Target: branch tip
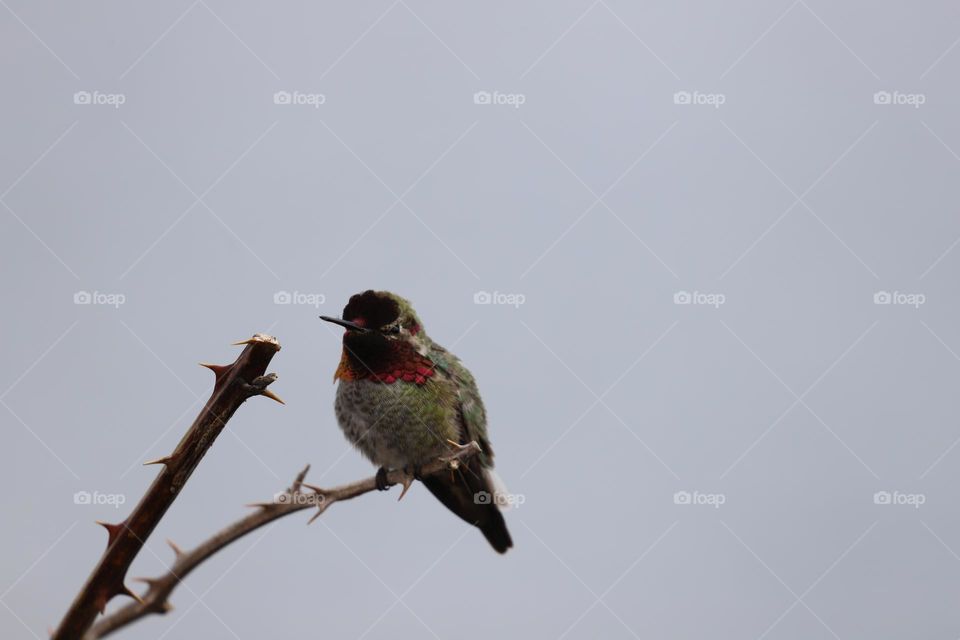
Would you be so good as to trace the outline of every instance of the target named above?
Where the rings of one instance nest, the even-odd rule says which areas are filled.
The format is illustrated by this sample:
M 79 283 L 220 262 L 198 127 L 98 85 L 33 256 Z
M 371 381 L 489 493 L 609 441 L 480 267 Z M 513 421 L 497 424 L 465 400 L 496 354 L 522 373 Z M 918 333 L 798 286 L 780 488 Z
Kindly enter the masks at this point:
M 257 344 L 268 344 L 274 346 L 276 351 L 280 349 L 280 345 L 278 341 L 275 337 L 261 333 L 257 333 L 250 338 L 232 343 L 233 346 L 237 346 Z
M 170 588 L 166 579 L 147 592 L 148 605 L 144 606 L 141 599 L 123 584 L 127 571 L 200 462 L 236 411 L 248 398 L 265 390 L 269 383 L 250 389 L 246 381 L 261 379 L 280 345 L 274 337 L 263 334 L 257 334 L 243 342 L 246 346 L 231 365 L 201 364 L 216 374 L 214 391 L 171 454 L 146 463 L 166 465 L 121 524 L 99 523 L 108 531 L 108 545 L 70 605 L 53 634 L 53 640 L 75 640 L 79 638 L 98 638 L 160 607 L 167 594 L 163 591 Z M 111 598 L 122 593 L 136 599 L 95 625 L 98 612 L 102 612 Z M 174 544 L 169 544 L 177 556 L 175 564 L 180 575 L 184 566 L 189 566 L 190 556 Z M 273 517 L 273 511 L 265 511 L 257 517 Z

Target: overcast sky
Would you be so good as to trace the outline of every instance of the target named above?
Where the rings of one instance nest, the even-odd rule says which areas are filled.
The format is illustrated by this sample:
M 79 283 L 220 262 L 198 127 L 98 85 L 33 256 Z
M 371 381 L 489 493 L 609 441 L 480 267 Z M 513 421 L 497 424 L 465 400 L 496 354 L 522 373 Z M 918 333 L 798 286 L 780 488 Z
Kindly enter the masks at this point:
M 398 505 L 395 490 L 335 506 L 308 528 L 304 512 L 256 532 L 204 563 L 172 596 L 175 611 L 124 630 L 126 638 L 794 638 L 956 638 L 960 633 L 960 393 L 960 307 L 958 303 L 960 152 L 960 5 L 947 1 L 527 2 L 242 3 L 208 0 L 149 3 L 1 1 L 0 292 L 4 301 L 0 413 L 3 435 L 0 636 L 46 638 L 93 567 L 106 541 L 95 520 L 121 521 L 158 472 L 139 463 L 170 453 L 211 391 L 212 377 L 198 361 L 231 362 L 240 350 L 228 344 L 262 330 L 284 346 L 270 367 L 286 406 L 255 398 L 240 409 L 134 563 L 130 577 L 161 574 L 172 560 L 166 537 L 188 549 L 284 487 L 307 462 L 312 483 L 330 486 L 371 475 L 374 468 L 346 443 L 332 415 L 340 331 L 316 318 L 339 313 L 350 294 L 370 288 L 393 290 L 413 301 L 431 337 L 457 353 L 476 376 L 487 407 L 498 470 L 520 505 L 505 515 L 516 546 L 502 558 L 419 485 Z

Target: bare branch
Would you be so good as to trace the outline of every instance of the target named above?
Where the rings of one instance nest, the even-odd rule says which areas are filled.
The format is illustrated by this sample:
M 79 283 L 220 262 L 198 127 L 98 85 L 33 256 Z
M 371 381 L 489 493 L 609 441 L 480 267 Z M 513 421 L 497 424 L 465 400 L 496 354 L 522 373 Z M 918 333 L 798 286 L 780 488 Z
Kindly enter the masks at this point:
M 108 545 L 99 562 L 74 600 L 53 636 L 53 640 L 71 640 L 82 637 L 114 596 L 122 594 L 139 599 L 124 583 L 127 570 L 156 526 L 177 497 L 196 467 L 239 406 L 251 396 L 264 395 L 275 398 L 266 387 L 276 378 L 272 375 L 265 375 L 266 367 L 281 346 L 275 338 L 261 333 L 241 343 L 247 346 L 232 365 L 202 365 L 211 369 L 216 377 L 212 395 L 172 454 L 146 464 L 162 464 L 161 471 L 130 515 L 118 524 L 102 523 L 108 533 Z
M 312 508 L 318 509 L 309 522 L 317 518 L 334 503 L 349 500 L 377 489 L 375 476 L 349 484 L 329 489 L 314 487 L 303 482 L 310 465 L 298 474 L 290 488 L 274 497 L 274 501 L 253 505 L 256 511 L 224 528 L 190 551 L 178 551 L 172 567 L 162 576 L 140 580 L 149 586 L 138 601 L 129 603 L 94 626 L 84 638 L 90 640 L 101 638 L 152 613 L 164 614 L 172 608 L 168 601 L 169 596 L 180 582 L 204 561 L 231 543 L 263 526 L 290 514 Z M 480 452 L 481 448 L 475 441 L 464 445 L 452 444 L 454 448 L 450 456 L 440 458 L 423 467 L 420 474 L 424 476 L 455 469 L 466 459 Z M 392 470 L 386 475 L 387 485 L 409 485 L 410 475 L 401 470 Z M 301 492 L 304 487 L 310 489 L 308 493 Z

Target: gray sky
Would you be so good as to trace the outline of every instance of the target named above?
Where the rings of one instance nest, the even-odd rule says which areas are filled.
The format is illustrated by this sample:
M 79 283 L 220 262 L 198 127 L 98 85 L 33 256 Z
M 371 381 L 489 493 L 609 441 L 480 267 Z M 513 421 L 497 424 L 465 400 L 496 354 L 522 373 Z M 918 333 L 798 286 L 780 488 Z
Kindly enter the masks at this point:
M 350 294 L 369 288 L 391 289 L 413 300 L 431 336 L 459 354 L 475 374 L 486 401 L 499 472 L 522 504 L 506 516 L 517 547 L 502 557 L 418 486 L 398 505 L 395 491 L 336 506 L 309 528 L 302 513 L 244 539 L 202 566 L 173 594 L 174 612 L 127 629 L 127 638 L 395 637 L 520 638 L 955 638 L 960 632 L 960 518 L 957 514 L 960 305 L 957 300 L 958 245 L 960 6 L 946 2 L 552 2 L 227 3 L 220 0 L 143 5 L 3 1 L 0 10 L 3 141 L 0 157 L 0 293 L 5 301 L 0 407 L 5 449 L 0 507 L 7 519 L 0 556 L 0 636 L 31 638 L 55 625 L 101 553 L 106 535 L 92 521 L 123 518 L 157 473 L 138 464 L 171 451 L 211 389 L 212 377 L 197 361 L 230 362 L 239 351 L 228 344 L 260 330 L 277 336 L 284 348 L 272 362 L 284 407 L 257 398 L 241 408 L 138 558 L 130 576 L 157 575 L 172 559 L 164 538 L 189 548 L 279 490 L 309 461 L 311 482 L 332 486 L 374 471 L 343 439 L 332 412 L 340 333 L 315 317 L 339 312 Z

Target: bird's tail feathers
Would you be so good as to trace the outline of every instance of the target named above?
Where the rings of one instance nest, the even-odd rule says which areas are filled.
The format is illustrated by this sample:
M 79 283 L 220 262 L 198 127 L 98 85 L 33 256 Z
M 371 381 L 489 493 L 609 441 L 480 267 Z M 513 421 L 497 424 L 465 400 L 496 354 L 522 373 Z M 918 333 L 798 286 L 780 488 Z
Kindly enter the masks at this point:
M 495 505 L 502 511 L 510 509 L 513 505 L 513 500 L 509 491 L 501 477 L 492 468 L 485 468 L 484 472 L 493 495 Z

